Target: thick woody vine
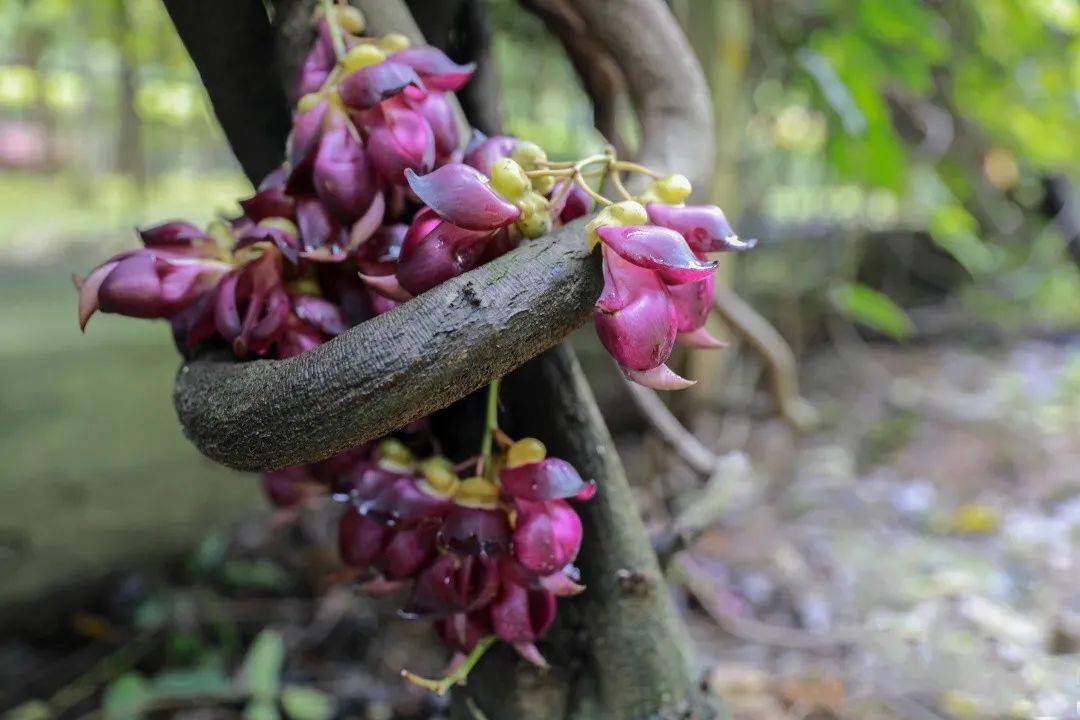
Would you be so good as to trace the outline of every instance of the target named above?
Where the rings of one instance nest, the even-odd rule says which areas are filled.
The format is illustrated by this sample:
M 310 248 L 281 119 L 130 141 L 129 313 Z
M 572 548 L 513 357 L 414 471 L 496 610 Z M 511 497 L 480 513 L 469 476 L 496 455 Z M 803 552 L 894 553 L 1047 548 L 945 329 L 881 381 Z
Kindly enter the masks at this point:
M 81 326 L 97 311 L 168 320 L 182 349 L 226 345 L 237 358 L 292 358 L 435 287 L 594 210 L 583 241 L 603 255 L 604 288 L 594 308 L 597 335 L 629 380 L 656 389 L 677 389 L 692 384 L 665 365 L 676 343 L 710 349 L 721 345 L 703 329 L 714 298 L 712 253 L 746 249 L 718 207 L 685 205 L 693 188 L 683 175 L 665 175 L 618 157 L 613 148 L 576 161 L 554 162 L 533 142 L 504 136 L 461 138 L 448 94 L 468 83 L 473 67 L 455 63 L 433 47 L 412 47 L 403 35 L 363 36 L 364 18 L 356 9 L 323 2 L 316 17 L 317 34 L 293 88 L 293 125 L 282 164 L 263 180 L 254 196 L 240 201 L 241 216 L 216 220 L 204 228 L 174 220 L 139 232 L 144 247 L 115 255 L 77 282 Z M 498 427 L 499 383 L 490 385 L 478 454 L 457 465 L 441 454 L 423 419 L 386 438 L 315 463 L 266 473 L 262 482 L 273 503 L 288 511 L 323 495 L 343 504 L 338 537 L 345 579 L 373 591 L 400 589 L 407 594 L 402 615 L 428 619 L 456 656 L 445 678 L 430 681 L 403 670 L 404 677 L 439 694 L 464 681 L 472 667 L 496 639 L 509 643 L 531 663 L 546 665 L 536 644 L 555 619 L 558 598 L 582 592 L 584 580 L 573 564 L 581 544 L 582 524 L 573 504 L 588 501 L 596 487 L 534 438 L 511 438 Z M 624 176 L 641 174 L 650 180 L 643 192 L 631 194 Z

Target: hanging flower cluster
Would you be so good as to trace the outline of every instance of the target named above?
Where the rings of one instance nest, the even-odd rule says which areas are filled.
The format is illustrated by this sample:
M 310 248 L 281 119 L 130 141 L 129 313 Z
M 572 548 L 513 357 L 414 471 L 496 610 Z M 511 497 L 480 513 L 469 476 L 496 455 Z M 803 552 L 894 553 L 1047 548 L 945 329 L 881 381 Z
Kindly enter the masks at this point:
M 600 207 L 586 227 L 588 247 L 602 246 L 605 288 L 596 305 L 596 333 L 628 378 L 653 388 L 674 389 L 690 384 L 665 365 L 676 342 L 699 348 L 720 346 L 704 329 L 714 293 L 712 253 L 751 247 L 737 238 L 718 207 L 684 205 L 692 187 L 683 175 L 663 175 L 617 158 L 611 149 L 575 162 L 551 162 L 536 144 L 506 136 L 462 138 L 448 93 L 461 89 L 474 71 L 430 47 L 411 47 L 404 36 L 363 37 L 363 16 L 350 6 L 325 3 L 314 44 L 302 65 L 293 93 L 295 112 L 283 164 L 266 177 L 235 218 L 216 220 L 204 228 L 177 220 L 140 231 L 143 248 L 117 254 L 76 282 L 81 327 L 98 311 L 169 321 L 179 346 L 189 352 L 209 344 L 226 344 L 240 360 L 254 356 L 283 359 L 306 352 L 358 324 Z M 557 597 L 581 591 L 574 565 L 583 529 L 572 502 L 587 500 L 595 490 L 567 462 L 549 457 L 538 439 L 511 440 L 497 429 L 497 381 L 491 385 L 482 453 L 460 466 L 441 456 L 418 458 L 395 438 L 349 451 L 323 462 L 264 474 L 264 490 L 277 506 L 291 509 L 328 494 L 345 503 L 338 530 L 342 561 L 369 587 L 408 586 L 407 614 L 432 619 L 442 640 L 466 658 L 442 681 L 409 678 L 441 693 L 460 680 L 495 638 L 511 643 L 527 660 L 545 664 L 534 643 L 554 621 Z M 630 195 L 623 183 L 623 173 L 643 173 L 653 179 L 641 195 Z M 619 196 L 615 202 L 601 193 L 609 183 Z

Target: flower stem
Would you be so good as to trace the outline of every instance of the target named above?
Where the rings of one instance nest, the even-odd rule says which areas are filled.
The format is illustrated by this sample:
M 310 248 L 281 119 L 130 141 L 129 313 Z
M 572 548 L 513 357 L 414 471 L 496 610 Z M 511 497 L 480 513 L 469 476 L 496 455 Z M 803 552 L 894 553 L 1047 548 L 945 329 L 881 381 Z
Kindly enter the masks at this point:
M 436 693 L 441 696 L 446 694 L 454 685 L 464 684 L 469 674 L 473 668 L 497 639 L 493 634 L 479 640 L 471 652 L 460 664 L 444 677 L 438 680 L 424 678 L 404 669 L 400 672 L 403 678 L 416 685 Z
M 338 61 L 342 60 L 345 54 L 345 47 L 341 29 L 338 23 L 332 0 L 322 0 L 322 5 L 324 12 L 324 16 L 328 24 L 335 54 Z
M 490 473 L 493 439 L 495 432 L 498 427 L 498 398 L 501 381 L 498 377 L 489 384 L 484 432 L 481 447 L 481 455 L 477 467 L 477 473 L 485 476 Z

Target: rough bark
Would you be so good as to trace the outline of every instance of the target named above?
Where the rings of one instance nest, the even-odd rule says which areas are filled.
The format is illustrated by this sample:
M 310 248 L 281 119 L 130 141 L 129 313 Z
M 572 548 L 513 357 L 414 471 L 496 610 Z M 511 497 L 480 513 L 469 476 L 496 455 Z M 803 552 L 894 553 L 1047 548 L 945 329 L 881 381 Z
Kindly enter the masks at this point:
M 235 469 L 262 470 L 315 461 L 386 434 L 468 395 L 558 342 L 588 319 L 602 286 L 598 256 L 588 255 L 582 240 L 582 220 L 439 286 L 391 311 L 359 325 L 314 350 L 291 359 L 237 363 L 226 358 L 198 359 L 182 366 L 175 381 L 175 405 L 188 437 L 205 455 Z

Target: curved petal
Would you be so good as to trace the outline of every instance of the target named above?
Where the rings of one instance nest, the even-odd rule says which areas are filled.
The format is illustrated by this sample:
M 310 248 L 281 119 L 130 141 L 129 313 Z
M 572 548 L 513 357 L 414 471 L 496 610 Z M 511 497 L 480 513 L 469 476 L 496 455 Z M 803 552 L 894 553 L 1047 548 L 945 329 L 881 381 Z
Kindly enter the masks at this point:
M 482 556 L 461 556 L 450 553 L 441 555 L 417 577 L 412 593 L 403 614 L 412 617 L 428 616 L 443 617 L 457 613 L 469 612 L 485 605 L 494 598 L 499 588 L 499 575 L 497 562 L 491 558 Z
M 680 332 L 677 337 L 677 343 L 685 347 L 704 349 L 719 349 L 727 346 L 727 343 L 713 336 L 703 326 L 688 332 Z
M 102 311 L 140 318 L 154 318 L 162 316 L 162 283 L 158 271 L 159 260 L 150 252 L 143 251 L 134 253 L 120 260 L 101 282 L 98 291 L 98 302 Z
M 312 48 L 305 57 L 298 72 L 298 77 L 292 91 L 292 101 L 295 102 L 305 95 L 319 90 L 329 75 L 336 61 L 332 47 L 328 45 L 326 35 L 320 32 Z
M 527 589 L 519 585 L 508 584 L 503 586 L 499 595 L 492 604 L 491 613 L 493 630 L 498 637 L 508 643 L 529 645 L 543 635 L 554 621 L 556 614 L 556 597 L 544 589 Z M 543 662 L 542 656 L 536 659 L 526 657 L 533 662 Z
M 421 174 L 429 172 L 434 165 L 435 153 L 435 139 L 431 128 L 425 119 L 415 111 L 399 108 L 389 108 L 384 113 L 384 121 L 372 126 L 368 140 L 368 150 L 372 161 L 382 177 L 397 185 L 405 184 L 404 171 L 409 169 Z
M 603 242 L 621 256 L 635 265 L 657 271 L 666 283 L 677 284 L 701 279 L 713 272 L 717 263 L 700 260 L 680 234 L 670 229 L 654 226 L 629 227 L 615 226 L 606 226 L 598 228 L 598 234 Z
M 643 371 L 632 370 L 627 368 L 623 369 L 627 378 L 638 384 L 657 390 L 680 390 L 694 385 L 696 381 L 686 379 L 678 375 L 665 365 Z
M 705 323 L 712 308 L 715 283 L 715 274 L 710 274 L 699 281 L 669 286 L 667 290 L 676 312 L 677 328 L 680 333 L 687 333 L 701 328 Z
M 292 220 L 295 210 L 295 200 L 284 192 L 283 187 L 272 187 L 258 191 L 255 195 L 238 202 L 245 216 L 256 223 L 264 219 L 272 217 L 283 217 Z
M 332 256 L 343 252 L 346 238 L 344 229 L 336 218 L 332 216 L 328 209 L 317 197 L 311 196 L 297 197 L 296 214 L 302 250 L 306 256 L 317 250 L 324 249 Z
M 538 462 L 528 463 L 515 467 L 505 467 L 498 473 L 501 489 L 512 497 L 533 501 L 542 501 L 574 497 L 586 488 L 587 484 L 571 464 L 559 458 L 547 458 Z
M 206 241 L 210 239 L 205 232 L 193 224 L 185 221 L 171 221 L 137 231 L 143 243 L 147 247 L 181 250 L 185 247 L 201 241 Z
M 585 586 L 577 582 L 580 578 L 574 566 L 570 566 L 558 572 L 540 578 L 539 582 L 542 587 L 557 597 L 566 597 L 575 596 L 586 590 Z M 572 573 L 567 571 L 572 569 Z
M 671 229 L 681 234 L 696 252 L 738 251 L 750 249 L 757 243 L 753 240 L 740 241 L 720 208 L 711 205 L 678 207 L 659 203 L 649 203 L 646 208 L 651 222 L 660 226 Z
M 435 140 L 437 157 L 444 158 L 449 156 L 460 146 L 459 126 L 453 110 L 443 94 L 436 93 L 428 93 L 422 99 L 410 101 L 410 105 L 422 115 L 431 127 Z
M 519 503 L 519 514 L 513 537 L 514 556 L 524 568 L 538 575 L 549 575 L 558 571 L 572 562 L 580 549 L 583 531 L 580 517 L 566 501 L 556 500 L 539 503 Z
M 589 195 L 576 183 L 570 180 L 565 180 L 555 185 L 551 192 L 550 197 L 559 198 L 559 202 L 551 206 L 552 214 L 558 217 L 560 224 L 566 224 L 573 220 L 586 215 L 591 211 L 593 202 Z M 571 184 L 569 190 L 564 189 L 567 183 Z
M 330 336 L 336 336 L 345 330 L 347 326 L 344 315 L 339 306 L 322 298 L 308 295 L 297 295 L 292 298 L 293 311 L 299 319 Z
M 312 171 L 312 181 L 316 192 L 325 205 L 343 222 L 349 223 L 360 217 L 368 208 L 376 191 L 376 182 L 360 142 L 354 137 L 352 128 L 345 124 L 339 124 L 323 133 L 315 155 Z
M 666 291 L 661 288 L 637 292 L 625 306 L 617 310 L 608 311 L 598 304 L 595 319 L 596 330 L 601 342 L 621 367 L 636 370 L 648 370 L 664 363 L 670 355 L 677 334 L 675 311 L 671 304 Z
M 504 554 L 509 550 L 511 533 L 506 514 L 502 510 L 455 506 L 447 514 L 438 534 L 439 543 L 452 552 L 461 555 L 495 556 Z
M 510 224 L 520 217 L 522 211 L 491 188 L 489 181 L 483 174 L 468 165 L 453 163 L 422 176 L 406 169 L 405 176 L 410 187 L 423 202 L 445 220 L 459 227 L 471 230 L 492 230 Z
M 84 331 L 87 323 L 94 313 L 100 309 L 99 290 L 103 281 L 121 261 L 116 259 L 105 263 L 94 270 L 84 279 L 73 277 L 79 294 L 78 303 L 78 317 L 80 329 Z
M 306 112 L 298 113 L 294 119 L 292 130 L 287 141 L 287 155 L 290 165 L 294 168 L 300 165 L 315 149 L 321 135 L 325 119 L 330 109 L 329 101 L 322 99 Z
M 412 299 L 413 295 L 403 288 L 395 275 L 365 275 L 361 273 L 360 278 L 371 290 L 386 298 L 400 302 L 405 302 Z
M 466 230 L 445 222 L 440 222 L 424 237 L 413 236 L 406 238 L 396 272 L 398 280 L 403 288 L 414 295 L 418 295 L 434 287 L 475 267 L 481 261 L 485 248 L 485 240 L 492 238 L 491 232 Z
M 234 251 L 262 242 L 270 243 L 278 249 L 285 258 L 294 263 L 299 260 L 299 253 L 300 239 L 294 234 L 282 228 L 272 225 L 256 224 L 249 227 L 241 233 L 234 247 Z
M 500 136 L 484 137 L 479 131 L 474 131 L 474 135 L 465 153 L 464 162 L 485 175 L 490 177 L 493 164 L 498 160 L 510 156 L 518 141 L 514 138 L 509 136 Z
M 427 563 L 436 550 L 436 530 L 432 527 L 422 527 L 415 529 L 396 532 L 384 551 L 381 563 L 387 576 L 394 579 L 411 577 Z
M 428 46 L 403 49 L 389 56 L 388 62 L 401 63 L 411 68 L 419 75 L 430 90 L 443 91 L 456 91 L 461 89 L 470 78 L 475 68 L 474 62 L 463 65 L 454 62 L 439 49 Z
M 339 521 L 338 530 L 339 553 L 343 562 L 352 567 L 359 568 L 367 568 L 379 558 L 391 536 L 391 531 L 382 525 L 364 516 L 353 507 L 347 507 Z
M 339 91 L 342 100 L 347 107 L 358 110 L 366 110 L 374 107 L 379 103 L 400 93 L 407 87 L 412 86 L 423 89 L 424 83 L 413 68 L 405 63 L 388 60 L 381 63 L 356 70 L 348 75 L 340 82 Z
M 387 526 L 407 529 L 436 521 L 444 515 L 449 508 L 449 503 L 444 499 L 430 495 L 420 488 L 414 477 L 404 476 L 390 484 L 369 500 L 361 502 L 358 506 L 364 514 Z

